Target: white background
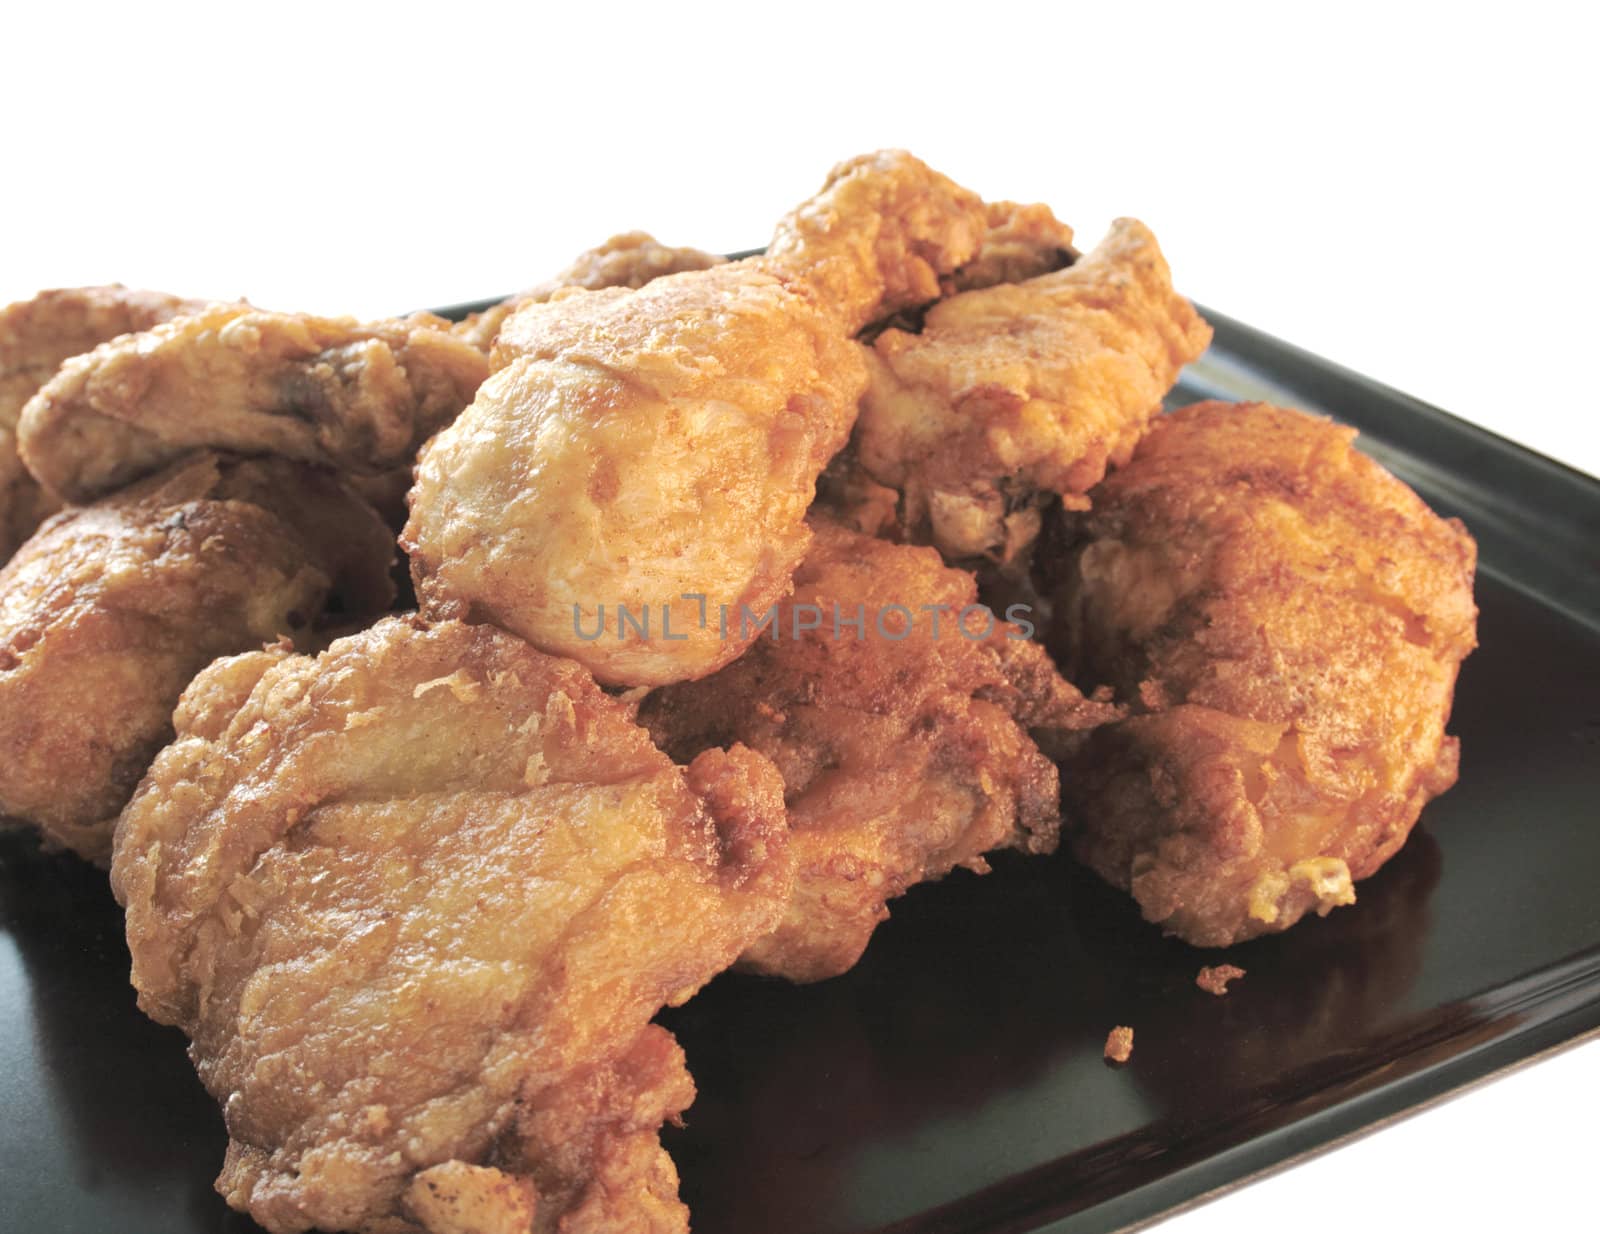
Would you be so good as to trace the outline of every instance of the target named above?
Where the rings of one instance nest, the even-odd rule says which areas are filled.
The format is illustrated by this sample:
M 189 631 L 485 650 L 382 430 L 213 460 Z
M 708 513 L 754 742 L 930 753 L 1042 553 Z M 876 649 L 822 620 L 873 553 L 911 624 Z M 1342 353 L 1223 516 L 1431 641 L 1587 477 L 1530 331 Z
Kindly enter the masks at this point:
M 1046 200 L 1091 244 L 1116 214 L 1137 214 L 1157 230 L 1182 287 L 1196 299 L 1600 475 L 1594 384 L 1598 228 L 1596 43 L 1578 5 L 1326 5 L 1062 6 L 1031 13 L 994 4 L 873 8 L 860 3 L 693 11 L 681 5 L 573 10 L 263 4 L 107 11 L 34 4 L 8 11 L 0 31 L 5 156 L 0 166 L 0 302 L 50 286 L 117 280 L 195 295 L 246 295 L 261 305 L 369 315 L 510 291 L 541 278 L 611 232 L 643 226 L 667 241 L 720 249 L 761 245 L 779 213 L 812 190 L 836 159 L 882 145 L 903 145 L 986 196 Z M 1170 1222 L 1176 1234 L 1271 1229 L 1589 1227 L 1593 1135 L 1585 1112 L 1600 1083 L 1600 1045 L 1590 1045 Z

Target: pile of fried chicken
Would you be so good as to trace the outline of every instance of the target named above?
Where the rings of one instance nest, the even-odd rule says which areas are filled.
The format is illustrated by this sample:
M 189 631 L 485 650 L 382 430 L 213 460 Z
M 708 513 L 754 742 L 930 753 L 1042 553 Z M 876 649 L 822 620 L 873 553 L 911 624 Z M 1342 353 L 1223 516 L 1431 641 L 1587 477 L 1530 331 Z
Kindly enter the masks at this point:
M 461 323 L 422 314 L 370 324 L 104 287 L 50 292 L 0 313 L 0 674 L 0 813 L 111 871 L 143 1010 L 184 1030 L 230 1136 L 218 1191 L 270 1231 L 684 1232 L 689 1225 L 658 1131 L 692 1102 L 685 1056 L 654 1017 L 730 967 L 806 983 L 848 971 L 899 894 L 1001 850 L 1070 853 L 1135 898 L 1147 920 L 1199 947 L 1223 947 L 1348 903 L 1457 774 L 1457 743 L 1445 733 L 1458 666 L 1475 644 L 1474 541 L 1353 446 L 1354 431 L 1292 409 L 1208 402 L 1162 415 L 1163 400 L 1212 331 L 1179 294 L 1151 230 L 1126 218 L 1086 254 L 1047 207 L 983 201 L 903 152 L 849 160 L 779 225 L 763 255 L 734 261 L 621 235 L 549 282 Z

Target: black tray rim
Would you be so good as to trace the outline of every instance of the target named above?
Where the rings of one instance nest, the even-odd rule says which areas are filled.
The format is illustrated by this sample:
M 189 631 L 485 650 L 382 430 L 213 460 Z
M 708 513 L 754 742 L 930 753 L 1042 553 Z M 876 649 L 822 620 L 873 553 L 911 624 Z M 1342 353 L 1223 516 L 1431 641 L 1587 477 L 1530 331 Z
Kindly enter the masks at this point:
M 1588 489 L 1590 500 L 1600 500 L 1600 478 L 1486 427 L 1441 408 L 1270 333 L 1197 303 L 1197 308 L 1229 350 L 1242 351 L 1265 347 L 1318 369 L 1345 382 L 1386 399 L 1404 403 L 1409 411 L 1451 433 L 1474 438 L 1497 453 L 1513 453 L 1560 483 Z

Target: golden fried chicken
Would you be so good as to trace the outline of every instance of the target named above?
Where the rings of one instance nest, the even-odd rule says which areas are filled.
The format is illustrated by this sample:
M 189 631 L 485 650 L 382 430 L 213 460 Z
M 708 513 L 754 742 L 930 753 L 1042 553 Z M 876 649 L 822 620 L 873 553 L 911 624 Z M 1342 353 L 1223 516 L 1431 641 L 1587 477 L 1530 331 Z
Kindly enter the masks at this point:
M 983 228 L 981 202 L 908 155 L 891 151 L 837 167 L 819 195 L 781 223 L 768 256 L 660 278 L 641 288 L 564 293 L 550 303 L 526 305 L 505 322 L 494 348 L 494 373 L 461 419 L 432 442 L 419 464 L 405 543 L 425 612 L 494 622 L 548 651 L 575 657 L 607 684 L 659 684 L 707 675 L 740 654 L 740 607 L 761 613 L 783 594 L 809 540 L 804 520 L 820 470 L 847 439 L 865 377 L 853 334 L 873 318 L 937 295 L 939 278 L 972 258 Z
M 1043 498 L 1055 493 L 1071 508 L 1084 508 L 1084 495 L 1112 466 L 1126 460 L 1182 368 L 1209 345 L 1211 330 L 1171 285 L 1170 273 L 1153 234 L 1138 221 L 1123 219 L 1097 248 L 1065 269 L 1017 283 L 1004 283 L 951 296 L 928 311 L 920 334 L 890 328 L 876 338 L 869 353 L 869 384 L 862 403 L 853 445 L 869 474 L 902 492 L 907 529 L 953 558 L 984 556 L 1006 563 L 1020 557 L 1038 535 Z
M 0 425 L 0 567 L 4 564 L 41 523 L 59 508 L 59 504 L 42 489 L 24 467 L 11 430 Z
M 493 628 L 411 618 L 390 618 L 313 658 L 269 650 L 217 662 L 194 681 L 177 711 L 177 739 L 158 759 L 118 826 L 112 886 L 123 904 L 141 1008 L 188 1033 L 200 1078 L 222 1105 L 231 1142 L 217 1189 L 270 1231 L 530 1231 L 593 1234 L 686 1232 L 688 1223 L 658 1131 L 691 1101 L 694 1089 L 675 1041 L 649 1021 L 664 1004 L 680 1004 L 778 920 L 790 881 L 779 776 L 769 762 L 744 749 L 710 753 L 676 768 L 585 671 Z
M 113 285 L 44 291 L 31 300 L 14 303 L 0 311 L 0 566 L 58 505 L 22 466 L 15 435 L 22 408 L 65 360 L 121 335 L 144 330 L 178 315 L 200 309 L 202 303 L 164 294 Z
M 812 510 L 854 531 L 870 536 L 895 542 L 903 541 L 903 530 L 899 522 L 899 496 L 896 491 L 872 479 L 861 466 L 853 450 L 847 447 L 831 460 L 817 480 L 817 494 Z
M 665 687 L 645 697 L 639 716 L 662 747 L 680 761 L 738 741 L 771 758 L 782 771 L 797 866 L 794 896 L 780 927 L 744 952 L 744 967 L 809 982 L 843 973 L 855 964 L 887 910 L 886 903 L 920 882 L 941 878 L 958 866 L 984 873 L 984 853 L 1005 847 L 1036 853 L 1054 849 L 1059 825 L 1057 771 L 1025 731 L 1037 708 L 1058 728 L 1087 728 L 1113 715 L 1111 708 L 1088 702 L 1058 676 L 1039 645 L 980 605 L 971 574 L 945 566 L 933 549 L 887 544 L 814 515 L 815 541 L 795 578 L 795 594 L 777 606 L 775 624 L 738 660 L 707 679 Z
M 1411 490 L 1351 446 L 1354 429 L 1268 405 L 1203 403 L 1159 419 L 1128 464 L 1095 489 L 1090 513 L 1067 517 L 1075 544 L 1055 566 L 1061 578 L 1056 611 L 1066 670 L 1077 680 L 1110 684 L 1137 714 L 1076 741 L 1063 771 L 1071 847 L 1101 877 L 1133 893 L 1147 918 L 1195 945 L 1219 946 L 1290 926 L 1306 912 L 1353 902 L 1355 882 L 1373 873 L 1403 845 L 1424 804 L 1457 778 L 1457 741 L 1445 734 L 1459 662 L 1475 647 L 1474 543 L 1459 521 L 1436 517 Z
M 109 285 L 44 291 L 31 300 L 14 303 L 0 311 L 0 423 L 14 428 L 23 405 L 54 375 L 62 362 L 121 335 L 147 330 L 170 319 L 203 308 L 205 303 L 165 294 Z
M 581 253 L 566 269 L 527 293 L 530 299 L 543 302 L 565 288 L 600 289 L 615 287 L 639 288 L 659 277 L 670 274 L 707 269 L 725 262 L 725 257 L 690 247 L 675 247 L 662 244 L 646 231 L 634 231 L 615 235 L 600 245 Z
M 1041 204 L 1022 204 L 1000 201 L 986 205 L 987 225 L 977 256 L 951 276 L 948 289 L 951 293 L 980 289 L 1002 284 L 1018 283 L 1065 268 L 1078 259 L 1079 255 L 1074 248 L 1072 228 L 1056 218 L 1048 206 Z
M 49 520 L 0 573 L 0 814 L 34 824 L 48 840 L 99 862 L 108 858 L 115 818 L 171 731 L 172 709 L 192 676 L 213 659 L 284 637 L 310 641 L 319 616 L 380 613 L 392 599 L 393 540 L 374 514 L 330 477 L 284 460 L 227 461 L 201 453 L 90 507 L 69 510 Z
M 363 326 L 351 319 L 262 311 L 242 303 L 214 306 L 108 343 L 69 361 L 24 407 L 17 436 L 28 469 L 52 491 L 74 501 L 90 500 L 157 469 L 192 449 L 209 448 L 286 457 L 368 476 L 410 463 L 418 446 L 468 405 L 488 370 L 481 351 L 450 333 L 449 323 L 426 314 Z
M 1042 204 L 1024 205 L 1001 201 L 985 205 L 987 226 L 975 257 L 940 283 L 945 295 L 1033 278 L 1068 266 L 1079 256 L 1071 246 L 1073 231 Z M 866 534 L 901 542 L 910 538 L 902 517 L 899 491 L 874 479 L 863 467 L 853 444 L 836 454 L 819 479 L 816 506 L 824 508 L 832 518 Z M 922 329 L 921 313 L 913 311 L 870 327 L 863 339 L 880 328 L 898 327 L 916 333 Z
M 571 287 L 592 290 L 614 287 L 638 288 L 663 275 L 711 268 L 727 259 L 689 247 L 677 248 L 663 245 L 647 232 L 637 231 L 615 235 L 602 244 L 580 254 L 565 270 L 535 287 L 465 319 L 452 329 L 488 353 L 506 319 L 524 304 L 549 301 L 560 290 Z
M 868 325 L 906 309 L 930 303 L 940 294 L 940 281 L 967 264 L 978 254 L 989 218 L 982 200 L 905 152 L 886 149 L 837 164 L 818 193 L 781 219 L 763 256 L 750 260 L 818 300 L 852 337 Z

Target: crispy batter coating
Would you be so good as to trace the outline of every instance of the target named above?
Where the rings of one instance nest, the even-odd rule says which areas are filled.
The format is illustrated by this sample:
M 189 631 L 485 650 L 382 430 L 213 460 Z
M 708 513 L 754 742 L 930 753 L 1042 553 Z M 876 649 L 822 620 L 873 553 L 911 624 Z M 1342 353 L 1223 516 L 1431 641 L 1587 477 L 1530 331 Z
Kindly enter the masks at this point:
M 816 539 L 795 578 L 795 594 L 777 607 L 776 638 L 762 636 L 741 658 L 708 679 L 666 687 L 646 697 L 639 716 L 660 745 L 681 762 L 711 748 L 742 742 L 773 759 L 783 774 L 797 865 L 795 896 L 779 929 L 744 952 L 743 967 L 810 982 L 843 973 L 856 963 L 893 897 L 959 867 L 985 872 L 984 853 L 1007 847 L 1035 853 L 1054 850 L 1059 824 L 1057 771 L 1025 731 L 1033 707 L 1048 706 L 1053 726 L 1087 728 L 1111 710 L 1087 702 L 1055 673 L 1040 645 L 977 605 L 976 583 L 966 571 L 947 568 L 932 549 L 890 544 L 813 517 Z M 859 617 L 865 625 L 860 637 L 848 623 Z
M 409 464 L 419 445 L 467 406 L 488 369 L 481 351 L 451 334 L 449 324 L 428 314 L 364 325 L 349 319 L 263 311 L 243 303 L 214 306 L 105 344 L 70 361 L 29 401 L 22 414 L 17 440 L 29 470 L 53 491 L 73 501 L 92 500 L 198 447 L 277 455 L 369 476 Z
M 844 164 L 815 199 L 781 224 L 770 256 L 656 279 L 640 289 L 573 292 L 522 308 L 504 324 L 495 347 L 495 371 L 471 408 L 424 452 L 405 536 L 423 606 L 430 614 L 492 621 L 549 651 L 577 658 L 607 684 L 653 685 L 706 676 L 741 653 L 746 640 L 723 636 L 719 609 L 763 611 L 783 594 L 808 542 L 804 519 L 820 470 L 847 439 L 866 376 L 852 334 L 876 314 L 938 294 L 937 280 L 974 254 L 984 216 L 978 200 L 905 154 L 887 153 Z
M 164 294 L 113 285 L 43 291 L 31 300 L 14 303 L 0 311 L 0 566 L 42 521 L 60 507 L 23 468 L 15 436 L 22 408 L 65 360 L 121 335 L 141 331 L 181 314 L 198 310 L 202 303 Z
M 1195 945 L 1218 946 L 1288 927 L 1310 909 L 1323 913 L 1354 900 L 1353 882 L 1374 873 L 1404 842 L 1423 805 L 1457 778 L 1457 741 L 1445 734 L 1459 662 L 1475 647 L 1474 543 L 1459 521 L 1437 518 L 1409 488 L 1352 448 L 1354 429 L 1268 405 L 1203 403 L 1159 419 L 1132 459 L 1094 492 L 1091 513 L 1068 517 L 1077 540 L 1062 564 L 1056 610 L 1067 670 L 1079 680 L 1109 683 L 1138 713 L 1081 741 L 1064 774 L 1072 848 L 1102 878 L 1133 893 L 1147 918 Z
M 512 336 L 524 353 L 488 378 L 471 408 L 423 452 L 403 543 L 409 552 L 420 601 L 429 613 L 492 621 L 549 650 L 577 658 L 608 684 L 652 684 L 708 673 L 740 652 L 742 643 L 718 638 L 717 606 L 763 610 L 781 594 L 806 543 L 804 516 L 818 472 L 846 438 L 864 377 L 855 349 L 826 315 L 771 276 L 740 263 L 658 280 L 641 289 L 591 292 L 521 309 L 503 328 L 498 349 Z M 648 621 L 648 638 L 621 624 L 621 608 Z M 673 641 L 661 629 L 667 610 Z
M 849 335 L 900 311 L 933 302 L 940 293 L 940 282 L 977 256 L 989 220 L 980 198 L 902 150 L 884 150 L 850 159 L 834 167 L 820 191 L 781 220 L 763 257 L 754 260 L 804 287 L 838 317 Z
M 43 490 L 26 469 L 17 449 L 14 432 L 0 425 L 0 566 L 4 565 L 43 521 L 60 508 L 59 503 Z
M 349 616 L 382 611 L 392 598 L 393 541 L 372 512 L 329 477 L 283 460 L 226 461 L 200 454 L 90 507 L 68 510 L 49 521 L 0 573 L 0 813 L 36 825 L 48 840 L 99 862 L 108 858 L 114 821 L 152 759 L 170 736 L 172 710 L 186 684 L 212 659 L 283 637 L 311 640 L 316 620 L 328 610 Z
M 601 244 L 579 254 L 564 270 L 530 289 L 510 297 L 484 311 L 474 313 L 450 327 L 452 333 L 490 356 L 503 324 L 512 314 L 526 304 L 547 302 L 565 288 L 592 290 L 616 287 L 636 289 L 664 275 L 712 268 L 728 259 L 690 247 L 665 246 L 644 230 L 614 235 Z M 410 463 L 403 467 L 370 479 L 354 478 L 352 484 L 382 512 L 398 533 L 408 518 L 407 496 L 414 480 Z
M 410 618 L 390 618 L 313 658 L 269 650 L 219 661 L 196 678 L 176 712 L 177 739 L 158 759 L 118 826 L 112 885 L 126 909 L 134 982 L 146 1013 L 186 1031 L 201 1079 L 223 1106 L 231 1143 L 217 1189 L 274 1234 L 315 1228 L 375 1232 L 521 1229 L 568 1234 L 683 1234 L 688 1223 L 657 1131 L 692 1100 L 693 1086 L 676 1043 L 650 1017 L 686 999 L 777 921 L 790 883 L 780 781 L 772 764 L 747 750 L 716 751 L 676 768 L 585 671 L 492 628 Z
M 118 285 L 47 290 L 30 300 L 14 303 L 0 311 L 0 425 L 15 428 L 23 405 L 54 375 L 62 362 L 121 335 L 145 331 L 174 317 L 199 310 L 205 303 L 161 293 L 131 289 Z
M 1071 227 L 1057 219 L 1048 206 L 1041 204 L 1022 204 L 1001 201 L 986 204 L 986 229 L 976 258 L 961 268 L 948 281 L 947 291 L 954 293 L 1025 281 L 1069 266 L 1080 257 L 1073 246 L 1073 233 Z
M 893 542 L 900 542 L 904 539 L 899 521 L 899 493 L 875 481 L 861 466 L 852 448 L 847 447 L 831 460 L 818 479 L 817 494 L 812 510 L 857 532 Z
M 537 1192 L 530 1181 L 496 1169 L 452 1160 L 418 1172 L 406 1187 L 403 1203 L 411 1218 L 433 1234 L 525 1234 L 531 1230 L 537 1208 Z
M 564 288 L 598 289 L 620 287 L 637 289 L 663 275 L 710 268 L 724 263 L 726 259 L 694 248 L 664 246 L 647 232 L 635 231 L 613 236 L 602 244 L 580 254 L 568 267 L 550 279 L 483 312 L 471 315 L 452 329 L 488 354 L 506 318 L 525 304 L 547 301 Z
M 663 245 L 647 232 L 633 231 L 613 236 L 602 244 L 580 254 L 566 269 L 527 293 L 532 300 L 547 300 L 566 287 L 594 290 L 613 287 L 639 288 L 659 277 L 670 274 L 706 269 L 725 263 L 725 257 L 693 248 Z
M 1093 252 L 1058 272 L 954 295 L 929 309 L 919 335 L 892 328 L 877 337 L 869 353 L 869 379 L 854 443 L 863 465 L 876 479 L 903 492 L 907 528 L 955 559 L 985 555 L 1000 562 L 1018 558 L 1038 535 L 1042 498 L 1057 493 L 1071 508 L 1086 506 L 1084 494 L 1105 475 L 1108 466 L 1125 462 L 1181 369 L 1209 345 L 1211 330 L 1171 285 L 1170 273 L 1153 234 L 1139 222 L 1123 218 Z

